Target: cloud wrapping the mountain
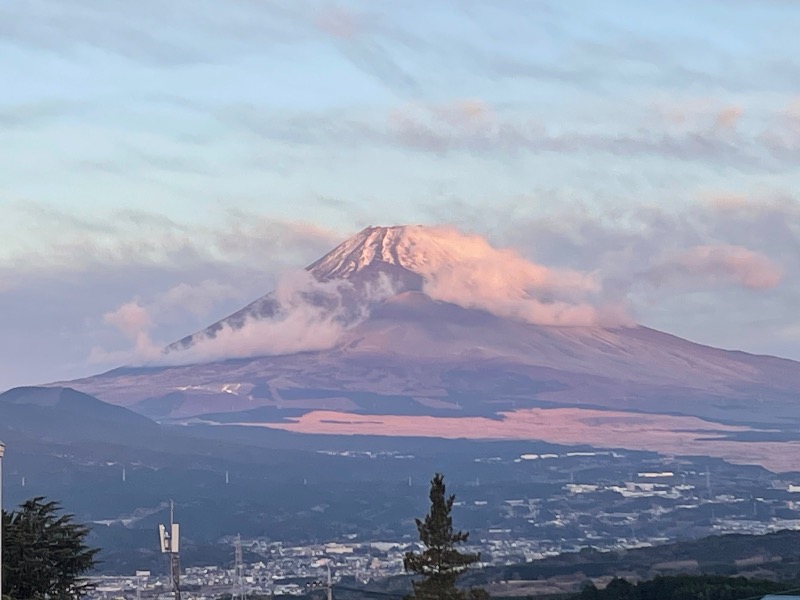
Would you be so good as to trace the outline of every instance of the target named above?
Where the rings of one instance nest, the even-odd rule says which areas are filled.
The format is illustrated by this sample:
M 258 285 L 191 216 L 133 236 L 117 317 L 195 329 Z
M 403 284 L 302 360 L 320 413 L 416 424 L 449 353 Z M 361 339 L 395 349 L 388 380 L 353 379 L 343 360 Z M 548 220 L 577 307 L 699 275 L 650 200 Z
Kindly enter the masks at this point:
M 344 325 L 337 320 L 336 315 L 304 302 L 296 302 L 278 319 L 261 319 L 249 318 L 241 328 L 234 328 L 226 324 L 212 337 L 202 337 L 190 348 L 159 357 L 155 362 L 159 364 L 189 364 L 255 356 L 290 354 L 307 351 L 323 350 L 333 347 L 339 339 L 344 330 Z
M 124 333 L 134 344 L 131 349 L 119 351 L 107 351 L 94 347 L 91 358 L 93 362 L 119 362 L 129 364 L 167 364 L 172 365 L 198 363 L 252 356 L 286 354 L 330 348 L 337 342 L 352 316 L 347 315 L 343 307 L 342 297 L 348 282 L 319 283 L 304 271 L 286 273 L 279 278 L 275 296 L 279 309 L 273 318 L 260 319 L 248 317 L 240 328 L 226 324 L 212 336 L 199 334 L 190 348 L 164 352 L 165 343 L 156 343 L 149 334 L 153 321 L 151 314 L 163 309 L 163 301 L 178 298 L 186 294 L 186 288 L 175 286 L 146 308 L 134 300 L 105 315 L 104 320 Z M 311 298 L 321 303 L 316 305 Z
M 480 236 L 466 235 L 451 227 L 417 228 L 417 234 L 423 238 L 419 250 L 422 257 L 415 269 L 425 277 L 424 291 L 432 298 L 464 307 L 484 310 L 497 316 L 512 318 L 539 325 L 574 326 L 617 325 L 631 322 L 630 318 L 616 310 L 607 310 L 597 295 L 602 286 L 594 274 L 567 269 L 552 269 L 526 259 L 513 250 L 495 248 Z
M 303 270 L 283 273 L 273 295 L 277 308 L 277 314 L 266 318 L 247 317 L 240 328 L 225 322 L 213 335 L 202 333 L 195 337 L 191 346 L 182 350 L 172 350 L 166 354 L 161 354 L 153 361 L 160 364 L 189 364 L 244 357 L 287 354 L 328 349 L 336 345 L 345 331 L 369 316 L 369 305 L 395 294 L 389 279 L 380 278 L 375 282 L 357 290 L 351 282 L 344 280 L 318 281 L 309 272 Z

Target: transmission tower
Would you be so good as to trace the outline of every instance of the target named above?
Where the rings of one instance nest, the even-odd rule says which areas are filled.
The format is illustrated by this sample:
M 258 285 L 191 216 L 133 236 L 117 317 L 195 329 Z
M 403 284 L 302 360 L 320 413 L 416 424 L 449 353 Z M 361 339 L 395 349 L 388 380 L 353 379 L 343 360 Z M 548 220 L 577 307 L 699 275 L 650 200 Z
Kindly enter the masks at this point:
M 241 537 L 237 534 L 235 541 L 235 562 L 232 593 L 231 594 L 232 600 L 246 600 L 246 592 L 244 580 L 244 573 L 243 556 L 241 542 Z

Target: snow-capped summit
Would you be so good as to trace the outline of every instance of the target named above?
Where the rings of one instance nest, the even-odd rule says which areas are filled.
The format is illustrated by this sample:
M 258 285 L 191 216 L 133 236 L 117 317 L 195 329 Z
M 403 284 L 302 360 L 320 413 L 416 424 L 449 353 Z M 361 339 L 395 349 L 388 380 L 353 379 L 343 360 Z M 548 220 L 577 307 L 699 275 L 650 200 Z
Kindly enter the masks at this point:
M 307 268 L 316 278 L 322 281 L 339 278 L 346 278 L 382 263 L 401 267 L 424 277 L 429 277 L 436 271 L 446 266 L 456 264 L 493 250 L 483 238 L 464 234 L 452 228 L 417 225 L 383 227 L 368 227 L 348 239 Z
M 415 238 L 421 238 L 427 228 L 420 226 L 394 226 L 390 227 L 368 227 L 343 242 L 327 254 L 309 266 L 307 270 L 320 280 L 329 280 L 335 278 L 345 278 L 361 271 L 377 262 L 381 262 L 408 268 L 414 264 L 413 247 Z

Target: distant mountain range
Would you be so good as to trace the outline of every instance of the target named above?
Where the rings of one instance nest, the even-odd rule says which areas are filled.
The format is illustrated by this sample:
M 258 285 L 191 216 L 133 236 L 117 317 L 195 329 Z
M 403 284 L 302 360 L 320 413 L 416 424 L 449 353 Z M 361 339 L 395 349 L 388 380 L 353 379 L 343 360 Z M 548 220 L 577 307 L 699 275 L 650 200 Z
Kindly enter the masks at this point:
M 412 434 L 432 419 L 441 420 L 444 437 L 534 437 L 567 443 L 535 420 L 550 416 L 580 421 L 580 428 L 608 429 L 607 446 L 625 434 L 608 423 L 635 427 L 636 414 L 672 418 L 665 430 L 705 432 L 729 440 L 749 434 L 747 452 L 727 449 L 718 456 L 743 455 L 743 461 L 759 462 L 790 438 L 769 436 L 767 430 L 795 431 L 799 422 L 800 364 L 793 361 L 707 347 L 630 322 L 557 322 L 564 315 L 585 314 L 585 305 L 570 304 L 584 283 L 579 274 L 549 272 L 508 251 L 492 249 L 484 240 L 449 230 L 412 226 L 366 228 L 308 267 L 305 272 L 233 314 L 167 347 L 162 363 L 123 368 L 64 384 L 156 419 L 241 422 L 310 433 Z M 684 452 L 701 453 L 692 437 L 678 437 L 657 447 L 686 444 Z M 509 424 L 507 429 L 485 428 L 487 420 Z M 652 417 L 642 419 L 640 428 L 654 427 Z M 597 411 L 609 413 L 609 419 L 600 418 Z M 566 408 L 585 412 L 564 414 Z

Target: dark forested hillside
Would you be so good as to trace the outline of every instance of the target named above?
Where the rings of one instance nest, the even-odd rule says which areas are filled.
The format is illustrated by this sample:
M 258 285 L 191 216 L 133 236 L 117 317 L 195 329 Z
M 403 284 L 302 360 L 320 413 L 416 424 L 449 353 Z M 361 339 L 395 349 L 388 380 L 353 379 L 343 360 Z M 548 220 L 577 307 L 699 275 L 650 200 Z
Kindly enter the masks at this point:
M 506 567 L 490 568 L 473 576 L 480 580 L 534 580 L 580 573 L 587 577 L 600 577 L 631 573 L 638 579 L 650 579 L 658 575 L 685 574 L 740 575 L 763 577 L 780 581 L 800 581 L 800 532 L 786 530 L 764 535 L 730 534 L 643 548 L 603 552 L 588 547 L 577 553 L 568 553 L 545 559 Z
M 783 592 L 789 589 L 789 585 L 766 580 L 737 577 L 711 576 L 667 576 L 633 584 L 622 578 L 613 578 L 604 589 L 599 589 L 590 583 L 574 600 L 739 600 Z

